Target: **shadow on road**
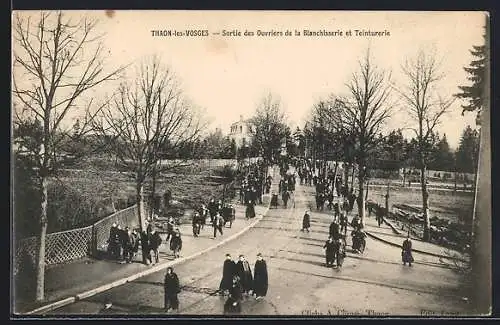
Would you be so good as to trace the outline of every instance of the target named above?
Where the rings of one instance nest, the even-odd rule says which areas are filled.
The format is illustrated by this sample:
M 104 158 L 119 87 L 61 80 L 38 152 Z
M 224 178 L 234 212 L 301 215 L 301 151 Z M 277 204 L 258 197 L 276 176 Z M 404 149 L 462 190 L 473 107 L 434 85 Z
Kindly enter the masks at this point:
M 261 229 L 272 230 L 276 230 L 292 232 L 296 232 L 298 230 L 296 229 L 288 229 L 280 227 L 274 227 L 258 226 L 254 226 L 253 229 Z
M 374 281 L 363 279 L 359 279 L 347 276 L 326 275 L 303 271 L 281 267 L 276 268 L 281 271 L 286 271 L 290 272 L 304 275 L 309 276 L 319 277 L 331 279 L 335 279 L 359 283 L 374 285 L 387 288 L 403 290 L 411 292 L 415 292 L 434 295 L 456 299 L 461 301 L 461 296 L 452 293 L 448 293 L 442 290 L 436 291 L 429 290 L 425 290 L 413 287 L 412 288 L 408 287 L 400 286 L 382 282 Z M 408 267 L 406 270 L 410 270 Z M 320 263 L 318 264 L 325 265 Z
M 356 254 L 352 249 L 346 249 L 346 253 L 351 253 L 346 256 L 346 258 L 350 258 L 358 260 L 362 260 L 381 264 L 394 265 L 401 265 L 401 263 L 397 262 L 384 261 L 372 258 L 367 257 L 363 255 Z M 417 265 L 422 265 L 432 267 L 447 269 L 453 269 L 453 267 L 449 266 L 450 265 L 428 262 L 421 262 L 415 261 L 414 264 Z M 318 257 L 323 258 L 325 257 L 325 254 L 312 253 L 308 252 L 299 251 L 283 250 L 279 250 L 282 252 L 297 254 L 301 255 Z M 323 246 L 321 245 L 313 245 L 316 246 Z

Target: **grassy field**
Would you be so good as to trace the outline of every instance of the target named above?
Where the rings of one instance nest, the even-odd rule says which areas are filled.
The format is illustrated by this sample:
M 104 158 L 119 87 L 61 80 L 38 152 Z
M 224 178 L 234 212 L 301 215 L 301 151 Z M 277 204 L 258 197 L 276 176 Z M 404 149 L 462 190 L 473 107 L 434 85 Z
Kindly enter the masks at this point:
M 92 170 L 66 171 L 51 181 L 60 183 L 59 191 L 71 191 L 77 194 L 79 198 L 85 198 L 80 202 L 87 202 L 94 212 L 89 216 L 73 216 L 71 222 L 67 221 L 64 225 L 52 224 L 55 228 L 51 231 L 59 231 L 88 225 L 109 215 L 116 210 L 120 210 L 136 202 L 136 187 L 134 179 L 127 174 L 114 171 L 98 170 Z M 186 173 L 178 174 L 170 173 L 161 175 L 157 180 L 155 193 L 162 196 L 169 189 L 172 194 L 172 200 L 181 202 L 175 206 L 182 210 L 189 210 L 209 201 L 211 197 L 218 199 L 222 197 L 223 189 L 223 179 L 213 175 L 215 171 L 205 170 L 200 173 Z M 60 201 L 59 206 L 69 206 L 70 201 L 63 201 L 62 196 L 55 193 L 51 199 Z M 67 208 L 59 209 L 60 218 L 65 218 L 71 211 Z M 152 186 L 149 180 L 145 186 L 144 195 L 149 195 Z M 226 199 L 230 193 L 228 189 L 225 194 Z
M 460 192 L 454 193 L 450 191 L 430 191 L 429 202 L 431 215 L 441 218 L 456 222 L 461 221 L 471 216 L 473 208 L 473 202 L 474 196 L 472 192 Z M 420 190 L 399 187 L 391 188 L 389 195 L 389 202 L 390 206 L 397 204 L 404 204 L 416 207 L 422 207 L 422 195 Z M 384 206 L 385 200 L 386 188 L 369 188 L 368 198 Z

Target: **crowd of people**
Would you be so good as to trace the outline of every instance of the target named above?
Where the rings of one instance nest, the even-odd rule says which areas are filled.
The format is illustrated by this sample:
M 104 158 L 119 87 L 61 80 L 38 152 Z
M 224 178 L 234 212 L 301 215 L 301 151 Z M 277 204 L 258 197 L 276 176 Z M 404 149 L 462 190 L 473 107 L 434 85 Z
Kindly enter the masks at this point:
M 157 217 L 154 213 L 152 218 L 148 220 L 146 229 L 141 231 L 127 227 L 123 228 L 116 223 L 111 226 L 107 243 L 108 258 L 130 264 L 140 249 L 142 253 L 142 263 L 149 265 L 153 265 L 159 262 L 159 248 L 163 241 L 155 223 Z M 207 204 L 201 204 L 194 212 L 192 218 L 192 229 L 194 237 L 198 237 L 209 221 L 213 232 L 213 239 L 224 234 L 223 228 L 229 223 L 230 228 L 235 218 L 235 209 L 232 204 L 211 198 Z M 246 205 L 246 219 L 255 218 L 255 205 L 262 202 L 262 196 L 265 191 L 269 192 L 272 179 L 271 175 L 266 178 L 267 168 L 260 162 L 248 166 L 247 174 L 242 180 L 240 201 Z M 178 222 L 173 216 L 169 216 L 166 223 L 160 226 L 162 232 L 166 233 L 165 240 L 168 244 L 174 258 L 178 258 L 182 249 L 182 238 Z
M 246 209 L 245 215 L 247 219 L 254 218 L 255 216 L 255 204 L 262 204 L 262 198 L 265 193 L 268 194 L 270 190 L 272 181 L 272 176 L 267 174 L 267 167 L 260 161 L 255 164 L 248 167 L 248 173 L 241 181 L 239 196 L 240 203 L 245 205 Z
M 319 172 L 318 165 L 308 160 L 296 161 L 296 166 L 301 184 L 315 187 L 316 210 L 320 211 L 324 211 L 325 207 L 332 212 L 333 216 L 329 229 L 329 235 L 323 247 L 325 251 L 326 267 L 332 267 L 334 266 L 341 267 L 346 254 L 346 249 L 347 228 L 349 224 L 352 228 L 351 234 L 352 240 L 352 249 L 354 253 L 363 253 L 366 246 L 366 239 L 367 235 L 359 217 L 356 213 L 349 223 L 349 216 L 354 209 L 354 205 L 358 200 L 353 188 L 349 188 L 348 182 L 342 179 L 341 175 L 336 176 L 332 169 L 323 169 L 323 172 Z M 411 240 L 409 236 L 402 244 L 402 261 L 405 266 L 408 262 L 409 267 L 413 261 L 413 257 L 411 251 Z M 380 227 L 387 210 L 372 202 L 367 205 L 369 216 L 374 212 L 378 223 Z M 310 220 L 310 211 L 306 211 L 303 216 L 302 227 L 301 231 L 309 232 L 311 227 Z
M 249 263 L 244 255 L 240 255 L 237 261 L 234 262 L 230 254 L 226 254 L 226 259 L 223 265 L 223 273 L 219 288 L 219 294 L 228 297 L 225 303 L 224 308 L 225 313 L 237 313 L 241 312 L 241 304 L 244 297 L 249 297 L 253 296 L 256 300 L 260 300 L 267 295 L 268 287 L 268 276 L 267 265 L 260 252 L 254 265 L 253 274 Z
M 353 189 L 343 182 L 342 177 L 333 177 L 329 171 L 322 178 L 315 172 L 313 164 L 306 160 L 293 162 L 302 185 L 316 186 L 316 209 L 322 211 L 325 205 L 332 213 L 332 220 L 329 227 L 328 237 L 323 246 L 327 267 L 341 267 L 346 256 L 346 241 L 348 225 L 352 227 L 351 235 L 353 253 L 363 253 L 366 246 L 366 233 L 358 215 L 354 215 L 349 223 L 349 216 L 352 211 L 357 198 Z M 237 260 L 233 260 L 231 255 L 227 254 L 223 265 L 222 276 L 218 291 L 221 296 L 227 297 L 224 306 L 224 313 L 240 313 L 245 298 L 252 298 L 259 300 L 266 296 L 268 291 L 268 273 L 266 261 L 259 252 L 256 259 L 253 269 L 244 255 L 239 255 Z M 121 258 L 130 263 L 139 246 L 143 247 L 143 263 L 159 263 L 158 248 L 161 244 L 162 239 L 151 224 L 142 233 L 126 228 L 122 230 L 114 223 L 110 232 L 109 247 L 110 256 Z M 234 208 L 212 198 L 207 205 L 203 204 L 193 215 L 193 236 L 198 237 L 209 219 L 213 229 L 215 239 L 218 231 L 223 236 L 223 227 L 234 214 Z M 263 193 L 269 193 L 272 178 L 256 165 L 243 180 L 239 200 L 247 205 L 246 218 L 253 217 L 251 208 L 262 200 Z M 166 271 L 164 282 L 165 310 L 179 309 L 178 295 L 181 290 L 178 277 L 171 266 Z M 286 209 L 287 195 L 295 190 L 297 173 L 290 174 L 288 164 L 284 163 L 280 168 L 281 179 L 279 183 L 279 189 Z M 167 242 L 170 238 L 170 247 L 176 257 L 182 248 L 182 238 L 173 218 L 169 218 L 167 229 Z M 414 261 L 412 254 L 412 244 L 409 234 L 403 243 L 401 253 L 403 264 L 411 266 Z M 303 217 L 301 231 L 311 232 L 311 223 L 310 210 L 306 210 Z
M 159 263 L 159 248 L 163 241 L 159 233 L 155 228 L 152 222 L 149 222 L 145 230 L 139 232 L 126 226 L 123 230 L 120 225 L 113 223 L 110 229 L 107 248 L 108 256 L 112 259 L 120 261 L 123 263 L 131 263 L 138 252 L 140 247 L 142 255 L 142 262 L 147 265 L 153 265 Z M 172 217 L 168 222 L 168 227 L 172 227 L 172 231 L 168 232 L 166 239 L 167 243 L 170 239 L 170 248 L 175 258 L 179 257 L 179 253 L 182 248 L 182 240 L 179 228 L 174 228 L 175 223 Z

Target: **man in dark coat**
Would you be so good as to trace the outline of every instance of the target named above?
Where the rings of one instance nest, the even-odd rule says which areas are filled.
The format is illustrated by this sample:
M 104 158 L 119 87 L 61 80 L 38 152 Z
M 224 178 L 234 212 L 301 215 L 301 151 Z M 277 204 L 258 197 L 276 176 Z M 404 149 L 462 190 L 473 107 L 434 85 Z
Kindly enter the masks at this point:
M 334 261 L 335 259 L 336 247 L 336 243 L 333 239 L 332 236 L 330 236 L 323 247 L 325 249 L 326 261 L 326 266 L 329 267 L 333 266 Z
M 352 228 L 357 229 L 361 227 L 361 222 L 359 216 L 355 215 L 351 221 L 351 227 L 354 227 Z
M 254 294 L 257 300 L 267 295 L 268 287 L 268 277 L 267 266 L 266 261 L 262 257 L 262 253 L 257 254 L 257 259 L 255 263 L 254 270 L 254 285 L 253 283 Z
M 140 234 L 141 246 L 143 263 L 147 265 L 151 264 L 151 257 L 150 250 L 151 252 L 150 246 L 149 239 L 148 235 L 144 229 Z
M 217 212 L 217 205 L 214 199 L 212 198 L 208 204 L 209 215 L 210 215 L 211 221 L 213 224 L 213 219 L 214 219 Z
M 108 251 L 109 257 L 113 259 L 117 258 L 117 253 L 116 255 L 117 249 L 117 243 L 116 239 L 118 231 L 117 230 L 117 224 L 113 223 L 110 229 L 108 241 L 107 240 L 108 246 Z
M 220 235 L 223 235 L 223 230 L 224 220 L 220 214 L 218 213 L 217 212 L 214 218 L 213 217 L 212 224 L 214 233 L 213 235 L 213 239 L 215 239 L 217 234 L 217 231 L 219 231 Z
M 240 255 L 239 260 L 236 265 L 237 265 L 237 274 L 240 279 L 243 292 L 244 293 L 248 295 L 253 289 L 253 280 L 251 268 L 248 261 L 245 259 L 244 255 Z
M 307 232 L 309 232 L 310 224 L 310 217 L 308 213 L 308 211 L 306 211 L 303 217 L 303 220 L 302 227 L 301 231 L 307 230 Z
M 124 248 L 124 252 L 125 262 L 128 263 L 132 263 L 133 255 L 134 257 L 134 251 L 136 239 L 131 230 L 127 228 L 127 239 L 126 244 Z
M 242 289 L 241 283 L 239 278 L 236 274 L 232 279 L 232 285 L 229 291 L 229 297 L 225 303 L 224 308 L 224 313 L 232 314 L 235 313 L 237 314 L 241 312 Z
M 200 216 L 198 212 L 195 212 L 192 218 L 192 225 L 193 235 L 194 237 L 198 237 L 200 233 L 201 225 L 201 220 Z
M 347 230 L 348 220 L 347 214 L 344 210 L 340 215 L 340 233 L 346 234 Z
M 333 238 L 333 240 L 337 240 L 339 238 L 340 234 L 339 225 L 334 221 L 331 222 L 329 229 L 329 236 Z
M 219 288 L 219 292 L 222 296 L 223 295 L 227 292 L 229 292 L 233 284 L 233 278 L 235 274 L 236 265 L 232 258 L 230 254 L 226 254 L 226 260 L 224 261 L 223 268 L 223 275 L 220 284 Z
M 288 191 L 284 191 L 282 194 L 282 198 L 284 206 L 284 208 L 287 208 L 288 201 L 290 197 L 290 195 Z
M 159 233 L 153 228 L 152 227 L 151 233 L 150 231 L 149 238 L 150 248 L 153 253 L 154 260 L 152 257 L 152 259 L 153 264 L 159 263 L 159 248 L 162 242 L 162 240 Z
M 164 308 L 168 311 L 169 309 L 178 310 L 179 305 L 178 294 L 181 291 L 179 281 L 177 274 L 173 272 L 173 268 L 168 266 L 164 281 Z
M 119 247 L 117 251 L 118 253 L 118 259 L 122 261 L 122 263 L 125 263 L 126 245 L 128 240 L 127 237 L 127 230 L 121 228 L 118 224 L 118 243 L 119 241 L 118 247 Z
M 335 202 L 333 206 L 334 216 L 336 219 L 339 218 L 340 212 L 340 210 L 338 202 Z

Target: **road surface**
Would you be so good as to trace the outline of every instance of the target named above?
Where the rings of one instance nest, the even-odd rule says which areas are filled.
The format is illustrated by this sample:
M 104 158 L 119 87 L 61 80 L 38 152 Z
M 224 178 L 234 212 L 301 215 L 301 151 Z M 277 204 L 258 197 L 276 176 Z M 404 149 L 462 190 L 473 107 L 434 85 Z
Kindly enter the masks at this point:
M 253 267 L 257 253 L 262 253 L 268 265 L 269 289 L 267 297 L 258 301 L 253 298 L 245 298 L 242 304 L 242 315 L 350 316 L 354 315 L 377 316 L 421 315 L 432 316 L 448 316 L 467 315 L 467 304 L 461 297 L 461 279 L 459 274 L 452 270 L 453 266 L 442 264 L 437 258 L 415 254 L 415 264 L 411 267 L 401 265 L 400 249 L 367 238 L 367 247 L 363 255 L 354 254 L 349 249 L 342 269 L 326 268 L 324 254 L 322 247 L 328 235 L 328 227 L 331 217 L 326 213 L 311 212 L 311 233 L 300 232 L 304 212 L 313 201 L 313 187 L 297 186 L 295 207 L 271 209 L 261 222 L 238 238 L 196 259 L 178 265 L 173 269 L 179 275 L 182 291 L 179 295 L 180 307 L 178 314 L 193 315 L 223 315 L 224 298 L 216 294 L 221 279 L 223 262 L 227 252 L 235 258 L 240 254 L 245 254 Z M 163 309 L 163 284 L 164 270 L 54 311 L 50 314 L 99 314 L 105 302 L 110 300 L 112 307 L 105 313 L 134 315 L 167 314 Z

